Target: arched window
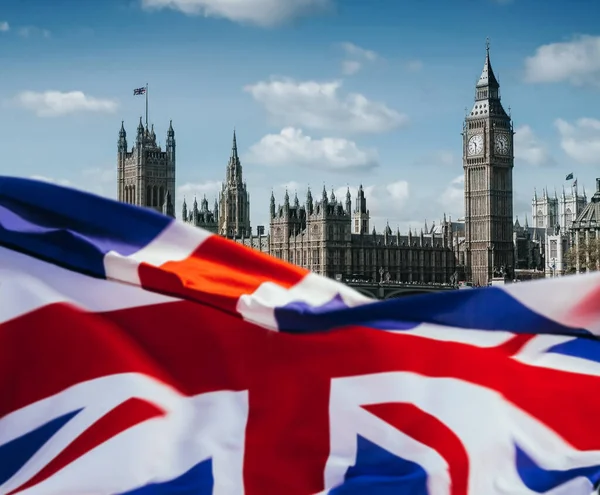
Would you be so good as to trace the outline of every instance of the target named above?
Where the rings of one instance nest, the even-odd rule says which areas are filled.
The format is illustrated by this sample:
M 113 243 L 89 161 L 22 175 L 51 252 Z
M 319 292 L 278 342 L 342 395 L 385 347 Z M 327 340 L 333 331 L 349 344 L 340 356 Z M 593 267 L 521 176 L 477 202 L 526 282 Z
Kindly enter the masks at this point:
M 147 187 L 146 194 L 146 200 L 145 202 L 146 206 L 152 206 L 152 188 L 149 184 Z
M 162 207 L 164 203 L 164 188 L 162 185 L 159 190 L 159 202 L 157 206 Z
M 565 215 L 565 220 L 566 226 L 568 229 L 573 221 L 573 216 L 572 212 L 570 208 L 567 208 Z
M 156 207 L 161 205 L 158 204 L 158 186 L 154 186 L 153 191 L 153 197 L 152 206 Z
M 544 227 L 544 216 L 542 210 L 538 210 L 537 215 L 537 219 L 536 226 L 539 227 Z

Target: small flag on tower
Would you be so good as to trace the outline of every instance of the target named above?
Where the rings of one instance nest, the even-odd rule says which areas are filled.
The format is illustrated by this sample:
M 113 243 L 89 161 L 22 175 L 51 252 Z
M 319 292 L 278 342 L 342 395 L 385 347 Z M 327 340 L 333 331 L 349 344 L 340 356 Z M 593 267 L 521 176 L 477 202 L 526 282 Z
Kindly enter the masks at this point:
M 566 181 L 571 180 L 573 180 L 574 176 L 573 173 L 569 173 L 569 175 L 568 173 L 565 179 Z
M 576 187 L 577 185 L 577 179 L 575 179 L 575 181 L 573 183 L 573 187 Z
M 144 87 L 140 87 L 142 88 L 137 88 L 133 90 L 133 95 L 144 95 L 146 92 L 146 88 Z

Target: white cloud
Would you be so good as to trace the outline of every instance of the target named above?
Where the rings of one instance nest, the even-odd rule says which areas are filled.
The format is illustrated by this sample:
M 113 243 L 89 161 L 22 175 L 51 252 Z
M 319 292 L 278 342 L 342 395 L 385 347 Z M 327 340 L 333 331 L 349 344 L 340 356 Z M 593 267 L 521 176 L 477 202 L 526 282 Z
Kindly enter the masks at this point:
M 352 75 L 356 73 L 360 70 L 362 66 L 361 62 L 360 62 L 353 60 L 347 60 L 342 62 L 342 73 L 345 75 Z
M 10 30 L 10 26 L 8 22 L 4 21 L 0 21 L 0 32 L 6 32 Z
M 346 54 L 349 57 L 371 61 L 375 61 L 378 57 L 377 53 L 371 50 L 365 49 L 354 44 L 350 42 L 344 42 L 340 44 L 342 49 Z
M 464 175 L 461 175 L 454 178 L 448 185 L 439 197 L 439 204 L 446 213 L 456 218 L 464 217 Z
M 207 17 L 224 18 L 235 22 L 266 27 L 280 24 L 295 18 L 328 10 L 332 5 L 331 0 L 141 0 L 142 7 L 146 9 L 162 9 L 166 8 L 176 10 L 188 15 L 201 15 Z
M 368 185 L 363 187 L 371 219 L 371 229 L 375 225 L 379 233 L 389 220 L 392 225 L 399 223 L 404 223 L 408 220 L 406 207 L 410 197 L 410 187 L 408 182 L 404 180 L 399 180 L 385 185 Z M 348 186 L 334 188 L 334 192 L 338 201 L 345 202 L 346 194 Z M 358 186 L 349 186 L 352 199 L 352 207 L 354 208 L 354 202 L 358 192 Z M 313 196 L 316 200 L 321 198 L 320 190 L 316 196 L 313 190 Z
M 544 143 L 541 142 L 530 126 L 524 125 L 516 129 L 514 137 L 514 150 L 515 158 L 533 166 L 539 166 L 552 164 L 553 162 Z
M 565 81 L 577 86 L 586 85 L 599 85 L 600 75 L 600 36 L 586 36 L 578 37 L 570 41 L 554 43 L 540 46 L 533 55 L 525 60 L 525 78 L 528 83 L 555 83 Z
M 81 171 L 83 187 L 89 191 L 99 195 L 115 199 L 117 195 L 117 181 L 116 183 L 117 174 L 115 165 L 108 165 L 110 166 L 98 167 L 94 167 L 85 169 Z
M 406 65 L 406 69 L 407 71 L 415 73 L 416 72 L 420 72 L 423 68 L 423 62 L 419 60 L 411 60 L 413 61 L 409 61 Z
M 17 34 L 22 37 L 27 38 L 35 35 L 39 35 L 45 38 L 51 38 L 51 33 L 49 30 L 40 28 L 33 26 L 25 26 L 17 29 Z
M 76 187 L 71 181 L 64 179 L 55 179 L 50 177 L 39 175 L 33 175 L 29 177 L 29 178 L 34 180 L 46 182 L 62 186 L 72 187 Z
M 194 198 L 202 199 L 205 195 L 209 201 L 209 205 L 211 210 L 215 199 L 221 187 L 221 181 L 207 181 L 196 183 L 189 182 L 177 187 L 177 197 L 182 203 L 184 196 L 189 207 L 193 202 Z
M 299 129 L 287 127 L 278 134 L 270 134 L 265 136 L 257 143 L 251 146 L 246 162 L 277 166 L 297 166 L 321 170 L 346 172 L 353 170 L 364 170 L 378 166 L 378 156 L 376 151 L 371 149 L 360 149 L 355 142 L 340 138 L 327 137 L 320 139 L 314 139 L 306 135 Z
M 385 132 L 408 123 L 408 117 L 380 102 L 371 101 L 361 94 L 350 93 L 342 97 L 340 93 L 341 81 L 322 82 L 313 81 L 297 82 L 291 79 L 274 79 L 246 86 L 244 90 L 251 94 L 256 101 L 262 104 L 273 121 L 284 126 L 295 126 L 324 131 L 355 133 L 376 133 Z
M 342 73 L 345 75 L 352 75 L 358 72 L 362 68 L 364 63 L 376 61 L 379 57 L 377 53 L 371 50 L 365 49 L 349 42 L 344 42 L 339 44 L 339 45 L 346 55 L 347 59 L 342 62 Z
M 63 92 L 57 91 L 47 91 L 43 92 L 23 91 L 16 96 L 14 100 L 18 105 L 28 110 L 33 112 L 40 117 L 55 117 L 82 112 L 94 112 L 111 113 L 117 110 L 118 104 L 115 100 L 98 98 L 86 95 L 80 91 Z
M 560 136 L 560 143 L 563 150 L 569 157 L 578 162 L 584 164 L 589 164 L 600 165 L 600 121 L 592 118 L 580 118 L 573 125 L 561 119 L 556 119 L 555 124 Z
M 294 181 L 290 181 L 285 183 L 274 186 L 273 191 L 276 197 L 280 194 L 284 194 L 286 190 L 289 193 L 295 193 L 304 187 L 298 182 Z

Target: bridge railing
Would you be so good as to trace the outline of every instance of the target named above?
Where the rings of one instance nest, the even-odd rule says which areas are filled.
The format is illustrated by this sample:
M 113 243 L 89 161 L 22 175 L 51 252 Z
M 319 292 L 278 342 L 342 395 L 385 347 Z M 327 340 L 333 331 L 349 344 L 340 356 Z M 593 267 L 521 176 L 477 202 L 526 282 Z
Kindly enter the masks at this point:
M 347 279 L 342 282 L 348 285 L 359 285 L 373 287 L 386 287 L 411 288 L 418 289 L 416 288 L 443 289 L 454 289 L 458 287 L 454 284 L 435 282 L 414 282 L 392 281 L 375 282 L 362 279 Z

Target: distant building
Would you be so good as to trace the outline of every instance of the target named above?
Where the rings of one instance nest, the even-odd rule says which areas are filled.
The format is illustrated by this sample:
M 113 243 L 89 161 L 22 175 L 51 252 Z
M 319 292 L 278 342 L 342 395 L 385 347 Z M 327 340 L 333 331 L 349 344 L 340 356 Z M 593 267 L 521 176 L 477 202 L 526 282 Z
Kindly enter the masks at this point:
M 566 232 L 570 229 L 573 222 L 585 207 L 587 203 L 587 199 L 584 188 L 582 195 L 578 194 L 577 184 L 571 187 L 570 193 L 566 194 L 564 187 L 559 198 L 555 190 L 553 197 L 549 194 L 545 187 L 540 197 L 535 191 L 532 201 L 532 213 L 533 227 L 541 228 L 553 232 L 558 225 L 560 231 Z
M 600 269 L 600 178 L 596 178 L 596 190 L 589 203 L 577 217 L 571 227 L 571 244 L 574 250 L 574 256 L 575 272 L 580 273 Z
M 562 276 L 567 273 L 568 267 L 567 253 L 572 246 L 572 239 L 571 230 L 574 222 L 584 210 L 587 204 L 587 197 L 584 188 L 582 194 L 579 194 L 576 182 L 571 187 L 568 195 L 563 188 L 560 198 L 555 191 L 553 196 L 549 194 L 546 187 L 539 196 L 536 191 L 532 200 L 532 217 L 537 240 L 541 241 L 541 256 L 543 260 L 543 267 L 546 277 Z
M 545 228 L 529 226 L 527 216 L 523 225 L 516 218 L 513 228 L 513 240 L 515 252 L 515 270 L 528 270 L 543 271 L 544 267 L 544 244 L 547 232 Z
M 117 166 L 117 196 L 119 201 L 135 205 L 151 208 L 174 218 L 176 164 L 175 151 L 175 136 L 171 121 L 167 134 L 166 147 L 164 151 L 157 145 L 156 136 L 153 126 L 149 129 L 143 125 L 141 117 L 137 130 L 135 145 L 129 150 L 123 121 L 119 132 Z
M 450 221 L 443 221 L 439 230 L 426 233 L 401 235 L 399 231 L 394 232 L 388 224 L 382 233 L 377 233 L 374 227 L 369 234 L 369 221 L 364 190 L 360 185 L 353 210 L 351 194 L 348 190 L 344 201 L 338 200 L 332 190 L 329 196 L 324 187 L 320 200 L 314 200 L 309 188 L 305 203 L 301 205 L 296 195 L 291 203 L 289 193 L 285 193 L 283 205 L 276 206 L 274 195 L 271 196 L 270 211 L 271 215 L 269 249 L 271 255 L 306 268 L 316 273 L 340 280 L 358 279 L 373 282 L 387 281 L 429 283 L 449 283 L 456 271 L 456 254 L 452 248 L 453 235 Z
M 204 196 L 199 207 L 196 198 L 190 210 L 184 197 L 182 211 L 182 220 L 185 222 L 246 245 L 264 252 L 269 252 L 268 236 L 264 234 L 264 226 L 258 226 L 256 236 L 252 232 L 250 218 L 250 196 L 248 192 L 246 183 L 243 179 L 243 169 L 238 153 L 236 132 L 234 130 L 231 152 L 226 168 L 225 179 L 222 184 L 220 193 L 214 202 L 213 209 L 209 208 L 208 200 Z

